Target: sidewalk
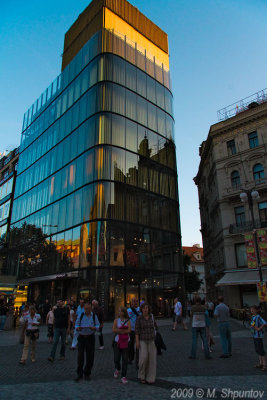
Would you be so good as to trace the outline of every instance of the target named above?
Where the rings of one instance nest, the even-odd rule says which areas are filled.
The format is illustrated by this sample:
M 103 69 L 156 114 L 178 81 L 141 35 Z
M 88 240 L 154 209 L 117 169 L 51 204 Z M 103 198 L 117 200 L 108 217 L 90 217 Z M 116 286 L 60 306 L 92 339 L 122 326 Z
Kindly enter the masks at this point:
M 72 352 L 67 348 L 65 361 L 59 361 L 59 347 L 53 365 L 46 360 L 51 350 L 51 345 L 47 343 L 46 326 L 41 326 L 41 334 L 37 344 L 36 363 L 31 363 L 29 359 L 24 367 L 18 364 L 23 346 L 18 343 L 19 332 L 0 332 L 1 359 L 0 378 L 0 400 L 17 398 L 29 400 L 29 393 L 36 400 L 56 397 L 57 400 L 88 398 L 89 393 L 91 399 L 133 399 L 138 400 L 142 398 L 150 400 L 169 399 L 176 389 L 185 390 L 193 390 L 195 395 L 189 398 L 196 399 L 195 393 L 196 389 L 216 388 L 219 392 L 224 388 L 236 390 L 246 389 L 265 390 L 265 398 L 267 398 L 267 374 L 254 368 L 257 359 L 250 333 L 234 320 L 231 321 L 233 341 L 233 357 L 229 359 L 220 359 L 221 350 L 217 322 L 212 319 L 212 329 L 216 343 L 211 360 L 205 360 L 204 355 L 199 346 L 196 360 L 188 360 L 191 347 L 191 331 L 183 331 L 180 325 L 175 333 L 171 329 L 172 324 L 170 319 L 166 320 L 157 320 L 162 335 L 167 347 L 167 351 L 157 358 L 157 381 L 155 386 L 142 385 L 137 382 L 137 372 L 134 365 L 129 365 L 128 372 L 129 385 L 124 386 L 119 381 L 113 379 L 114 366 L 113 361 L 113 353 L 111 345 L 113 336 L 112 331 L 112 323 L 106 323 L 104 329 L 104 350 L 98 350 L 98 341 L 96 337 L 96 345 L 95 360 L 91 381 L 74 384 L 73 379 L 76 375 L 76 365 L 77 351 Z

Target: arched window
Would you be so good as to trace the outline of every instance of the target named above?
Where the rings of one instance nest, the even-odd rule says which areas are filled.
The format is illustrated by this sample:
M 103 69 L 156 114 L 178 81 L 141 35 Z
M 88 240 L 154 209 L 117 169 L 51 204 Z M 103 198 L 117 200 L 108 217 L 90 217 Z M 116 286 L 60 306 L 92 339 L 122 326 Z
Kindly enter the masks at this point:
M 240 186 L 240 176 L 238 171 L 233 171 L 231 174 L 231 181 L 232 187 L 236 187 Z
M 253 176 L 255 181 L 259 183 L 263 181 L 264 177 L 264 169 L 262 165 L 260 164 L 256 164 L 253 168 Z

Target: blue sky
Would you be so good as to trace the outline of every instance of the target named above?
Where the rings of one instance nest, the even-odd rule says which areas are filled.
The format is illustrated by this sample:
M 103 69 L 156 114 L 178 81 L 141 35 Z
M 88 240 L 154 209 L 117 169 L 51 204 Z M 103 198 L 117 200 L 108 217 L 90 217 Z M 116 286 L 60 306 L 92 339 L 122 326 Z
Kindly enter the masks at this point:
M 170 61 L 176 125 L 176 137 L 182 234 L 183 245 L 189 246 L 195 243 L 201 243 L 200 222 L 197 189 L 192 179 L 196 175 L 199 163 L 198 148 L 202 141 L 206 139 L 210 125 L 217 122 L 217 110 L 267 87 L 267 0 L 133 0 L 130 2 L 167 33 L 169 38 Z M 88 4 L 90 0 L 23 0 L 0 1 L 0 151 L 9 150 L 20 143 L 20 134 L 24 113 L 60 72 L 64 38 L 64 34 Z

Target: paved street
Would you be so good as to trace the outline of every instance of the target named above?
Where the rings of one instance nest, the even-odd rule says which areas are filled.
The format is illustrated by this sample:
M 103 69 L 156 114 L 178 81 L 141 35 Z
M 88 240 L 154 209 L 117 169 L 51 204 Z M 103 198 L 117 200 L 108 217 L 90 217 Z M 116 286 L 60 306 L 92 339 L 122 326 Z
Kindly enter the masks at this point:
M 249 331 L 243 329 L 242 325 L 236 321 L 231 321 L 233 332 L 233 357 L 229 359 L 220 359 L 220 346 L 217 325 L 213 320 L 212 327 L 216 344 L 211 360 L 205 360 L 199 345 L 198 360 L 188 360 L 191 344 L 191 331 L 182 331 L 180 326 L 177 332 L 171 332 L 171 320 L 159 320 L 160 330 L 167 346 L 167 351 L 162 356 L 158 356 L 158 379 L 155 386 L 141 385 L 137 380 L 137 374 L 134 366 L 129 366 L 128 374 L 129 384 L 123 385 L 112 377 L 114 369 L 113 361 L 111 323 L 107 323 L 105 327 L 105 350 L 96 350 L 94 367 L 91 382 L 74 383 L 77 352 L 66 351 L 66 360 L 59 362 L 58 357 L 52 365 L 47 360 L 51 347 L 47 342 L 45 326 L 41 328 L 41 334 L 37 346 L 36 364 L 32 364 L 29 358 L 26 366 L 18 365 L 23 346 L 18 343 L 18 332 L 0 332 L 0 358 L 1 362 L 0 377 L 0 399 L 46 399 L 50 398 L 63 399 L 85 399 L 89 394 L 91 399 L 149 399 L 191 398 L 209 398 L 204 395 L 206 389 L 216 388 L 217 398 L 230 398 L 221 396 L 225 387 L 231 390 L 262 390 L 266 392 L 262 398 L 267 399 L 267 384 L 266 373 L 258 370 L 254 367 L 257 361 L 252 339 Z M 196 389 L 201 390 L 196 397 Z M 244 398 L 250 398 L 247 394 Z M 267 343 L 265 338 L 265 348 Z

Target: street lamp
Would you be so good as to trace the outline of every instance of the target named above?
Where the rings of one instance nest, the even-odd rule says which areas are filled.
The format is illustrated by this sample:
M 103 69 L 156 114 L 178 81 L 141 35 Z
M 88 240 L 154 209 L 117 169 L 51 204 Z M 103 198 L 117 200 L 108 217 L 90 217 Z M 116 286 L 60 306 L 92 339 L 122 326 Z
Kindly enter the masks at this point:
M 262 273 L 261 262 L 259 252 L 258 242 L 256 225 L 255 222 L 253 206 L 253 201 L 256 200 L 254 201 L 259 200 L 260 196 L 257 190 L 252 189 L 250 190 L 245 190 L 240 194 L 240 198 L 243 203 L 248 202 L 249 209 L 251 214 L 252 222 L 252 226 L 253 230 L 252 231 L 254 239 L 255 244 L 256 256 L 256 263 L 259 273 L 261 283 L 263 283 L 263 278 Z

